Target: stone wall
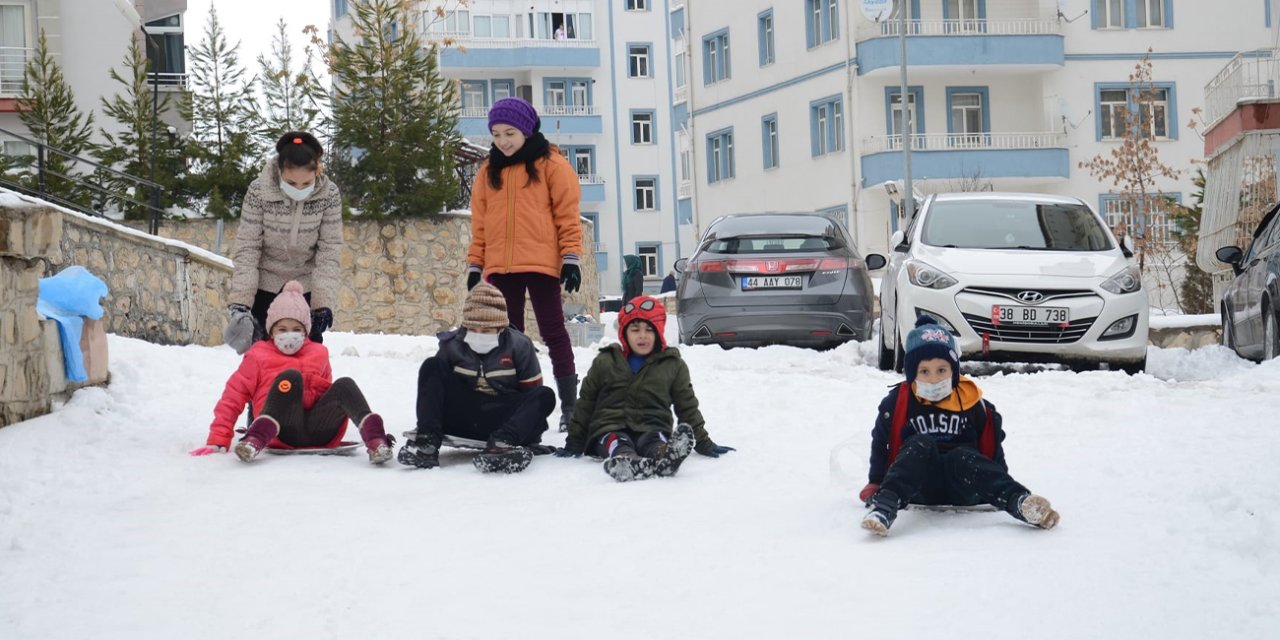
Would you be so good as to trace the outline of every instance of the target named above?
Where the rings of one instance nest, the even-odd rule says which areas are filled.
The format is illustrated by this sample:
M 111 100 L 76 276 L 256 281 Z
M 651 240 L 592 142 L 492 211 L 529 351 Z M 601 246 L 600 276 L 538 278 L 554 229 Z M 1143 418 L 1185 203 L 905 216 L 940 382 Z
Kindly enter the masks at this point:
M 45 334 L 35 308 L 39 290 L 39 280 L 45 273 L 47 261 L 60 259 L 59 241 L 62 229 L 59 212 L 51 210 L 30 211 L 6 200 L 0 207 L 0 427 L 47 413 L 51 404 L 49 359 L 46 355 Z
M 344 247 L 341 258 L 343 274 L 333 330 L 367 333 L 379 332 L 426 336 L 458 325 L 461 319 L 462 302 L 466 293 L 466 252 L 470 242 L 470 216 L 463 212 L 428 218 L 369 220 L 344 221 Z M 234 250 L 237 222 L 231 221 L 221 226 L 214 219 L 164 223 L 160 234 L 229 257 Z M 589 314 L 598 316 L 599 273 L 596 269 L 591 242 L 592 230 L 584 219 L 583 285 L 579 293 L 562 295 L 565 304 L 584 304 Z M 528 332 L 536 338 L 537 334 L 531 306 L 526 311 Z

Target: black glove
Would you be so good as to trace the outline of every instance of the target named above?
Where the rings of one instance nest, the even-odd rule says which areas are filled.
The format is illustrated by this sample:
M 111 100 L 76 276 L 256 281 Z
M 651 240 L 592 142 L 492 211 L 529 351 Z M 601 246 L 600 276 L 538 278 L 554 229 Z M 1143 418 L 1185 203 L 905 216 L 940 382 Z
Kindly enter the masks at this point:
M 559 458 L 578 458 L 582 456 L 581 452 L 571 450 L 567 448 L 561 448 L 556 451 L 554 455 Z
M 733 447 L 717 445 L 714 445 L 698 451 L 699 454 L 709 457 L 716 458 L 720 457 L 720 456 L 729 452 L 736 451 Z
M 469 292 L 472 289 L 480 282 L 482 275 L 479 271 L 472 271 L 468 273 L 467 280 L 467 288 Z
M 562 267 L 560 277 L 560 281 L 566 292 L 571 293 L 578 291 L 581 286 L 581 272 L 580 268 L 577 264 L 569 263 L 565 263 Z
M 331 309 L 327 307 L 321 307 L 311 311 L 312 329 L 312 334 L 320 334 L 332 327 L 333 323 L 333 315 Z

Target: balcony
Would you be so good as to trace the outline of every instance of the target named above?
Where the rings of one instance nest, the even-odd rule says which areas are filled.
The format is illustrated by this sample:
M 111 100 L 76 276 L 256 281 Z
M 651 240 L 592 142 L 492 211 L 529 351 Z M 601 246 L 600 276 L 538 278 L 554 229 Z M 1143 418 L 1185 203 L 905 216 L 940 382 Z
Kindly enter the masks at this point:
M 542 120 L 542 132 L 549 135 L 553 133 L 568 134 L 601 134 L 603 130 L 602 119 L 598 108 L 593 105 L 534 105 Z M 464 137 L 482 137 L 491 135 L 488 129 L 488 107 L 464 107 L 459 110 L 459 123 L 457 129 Z
M 1209 128 L 1213 127 L 1243 104 L 1254 102 L 1277 102 L 1277 84 L 1280 79 L 1280 50 L 1252 55 L 1238 54 L 1208 82 L 1204 90 L 1205 98 L 1204 120 Z
M 601 202 L 605 200 L 605 180 L 603 176 L 592 174 L 579 174 L 579 179 L 581 194 L 581 200 L 585 202 Z
M 915 72 L 941 72 L 978 67 L 1028 71 L 1046 71 L 1059 68 L 1066 62 L 1060 23 L 1056 19 L 1020 18 L 1000 20 L 915 20 L 907 22 L 907 62 Z M 868 76 L 897 74 L 900 64 L 898 36 L 900 26 L 895 20 L 865 25 L 859 33 L 857 52 L 859 74 Z
M 690 198 L 692 195 L 692 182 L 687 180 L 679 182 L 678 191 L 678 199 Z
M 188 80 L 188 74 L 184 72 L 170 73 L 147 73 L 147 87 L 155 86 L 161 91 L 182 91 L 187 88 Z
M 575 39 L 559 40 L 536 38 L 505 38 L 477 37 L 467 33 L 430 33 L 427 37 L 449 44 L 440 52 L 440 62 L 442 69 L 470 69 L 555 68 L 597 68 L 601 65 L 599 43 L 595 40 Z
M 21 94 L 24 83 L 25 65 L 33 49 L 22 47 L 0 47 L 0 96 L 15 97 Z
M 1068 178 L 1070 165 L 1065 133 L 1057 132 L 1024 133 L 925 134 L 912 136 L 912 153 L 913 177 L 922 180 L 948 180 L 1017 178 L 1055 181 Z M 902 135 L 867 138 L 862 143 L 862 187 L 871 186 L 902 178 Z

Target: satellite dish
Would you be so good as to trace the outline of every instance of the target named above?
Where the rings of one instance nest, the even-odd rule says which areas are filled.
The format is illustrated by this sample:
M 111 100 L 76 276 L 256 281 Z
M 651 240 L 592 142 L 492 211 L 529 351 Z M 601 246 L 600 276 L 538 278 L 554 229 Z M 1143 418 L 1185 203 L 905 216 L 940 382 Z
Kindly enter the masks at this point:
M 860 0 L 862 14 L 870 20 L 877 23 L 893 14 L 894 4 L 894 0 Z

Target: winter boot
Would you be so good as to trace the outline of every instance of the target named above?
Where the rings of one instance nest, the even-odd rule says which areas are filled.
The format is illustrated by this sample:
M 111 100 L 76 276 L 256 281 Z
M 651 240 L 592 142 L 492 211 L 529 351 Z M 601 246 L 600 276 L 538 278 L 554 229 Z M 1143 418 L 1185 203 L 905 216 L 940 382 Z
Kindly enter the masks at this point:
M 556 377 L 557 393 L 561 402 L 561 416 L 559 426 L 559 432 L 567 432 L 576 405 L 578 378 L 576 374 Z
M 1015 517 L 1043 529 L 1051 529 L 1057 525 L 1060 516 L 1050 505 L 1049 501 L 1045 498 L 1034 494 L 1024 494 L 1015 502 L 1016 506 Z
M 392 445 L 394 441 L 393 437 L 385 432 L 382 418 L 379 414 L 371 413 L 363 418 L 358 425 L 361 438 L 367 449 L 371 464 L 380 465 L 391 459 L 393 455 Z
M 655 474 L 655 464 L 653 459 L 642 457 L 630 451 L 626 451 L 610 457 L 604 461 L 603 468 L 605 472 L 619 482 L 649 479 Z
M 491 437 L 485 449 L 473 458 L 473 465 L 483 473 L 518 473 L 527 468 L 533 457 L 533 452 L 526 448 Z
M 895 519 L 899 505 L 898 497 L 892 492 L 881 489 L 873 496 L 871 501 L 873 508 L 861 521 L 861 528 L 869 532 L 882 537 L 886 536 Z
M 676 427 L 670 440 L 659 451 L 654 461 L 655 474 L 662 477 L 672 477 L 678 470 L 681 464 L 690 454 L 694 448 L 694 436 L 692 426 L 682 423 Z
M 254 419 L 247 430 L 244 436 L 235 446 L 235 453 L 243 462 L 248 462 L 255 458 L 279 433 L 280 425 L 276 420 L 268 416 L 263 415 Z
M 425 434 L 416 432 L 405 432 L 406 442 L 401 448 L 398 454 L 397 459 L 400 464 L 425 469 L 439 467 L 439 450 L 441 439 L 439 435 L 433 434 Z

